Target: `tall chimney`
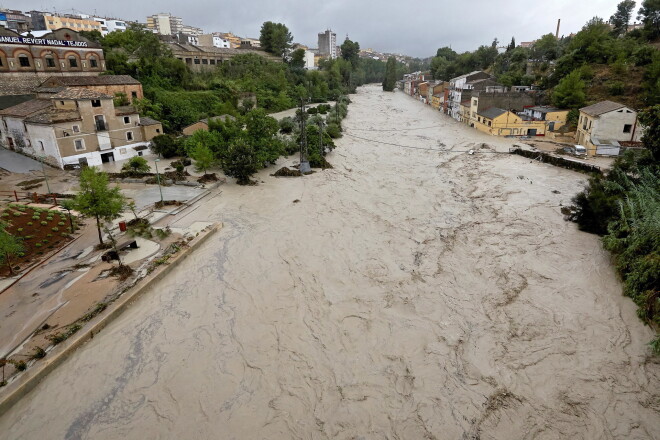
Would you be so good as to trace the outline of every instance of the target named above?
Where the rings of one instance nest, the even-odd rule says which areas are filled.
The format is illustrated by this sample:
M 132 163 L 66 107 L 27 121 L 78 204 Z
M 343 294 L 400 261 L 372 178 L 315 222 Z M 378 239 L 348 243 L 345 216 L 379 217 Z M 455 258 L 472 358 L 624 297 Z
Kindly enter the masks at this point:
M 558 19 L 557 27 L 556 32 L 556 36 L 557 40 L 559 38 L 559 34 L 560 28 L 561 19 Z

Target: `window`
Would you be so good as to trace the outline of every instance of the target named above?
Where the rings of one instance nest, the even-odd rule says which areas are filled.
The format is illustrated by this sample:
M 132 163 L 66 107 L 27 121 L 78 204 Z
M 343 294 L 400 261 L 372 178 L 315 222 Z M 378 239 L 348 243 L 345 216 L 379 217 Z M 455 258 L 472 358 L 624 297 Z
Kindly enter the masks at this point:
M 25 55 L 19 55 L 19 63 L 21 67 L 30 67 L 30 62 L 29 58 Z
M 99 131 L 106 131 L 106 127 L 105 122 L 103 115 L 96 115 L 95 118 L 96 130 Z
M 71 68 L 77 68 L 78 66 L 77 60 L 76 57 L 72 56 L 70 56 L 68 57 L 69 65 Z
M 59 101 L 60 105 L 64 105 L 64 101 Z
M 123 118 L 124 124 L 130 124 L 130 117 L 128 116 L 124 116 Z
M 54 22 L 49 20 L 49 25 L 54 25 Z
M 84 142 L 82 139 L 77 139 L 74 141 L 75 149 L 76 151 L 80 151 L 85 149 Z
M 217 62 L 213 59 L 211 59 L 210 62 L 210 64 L 215 65 L 216 63 Z
M 98 63 L 96 58 L 95 57 L 91 57 L 93 58 L 90 58 L 90 65 L 92 68 L 96 68 L 98 67 Z
M 206 59 L 202 59 L 202 64 L 208 64 L 208 60 Z
M 130 132 L 126 132 L 126 138 L 128 141 L 132 141 L 133 139 L 133 133 L 129 131 Z
M 160 129 L 156 129 L 156 133 L 160 133 Z
M 625 124 L 623 129 L 623 133 L 631 133 L 632 129 L 632 125 L 630 124 Z
M 137 97 L 137 93 L 136 91 L 132 91 L 131 94 L 132 98 L 136 99 Z
M 3 65 L 3 60 L 0 56 L 0 67 L 4 66 Z
M 492 125 L 490 120 L 489 122 L 488 120 L 488 126 L 490 127 Z
M 194 62 L 194 64 L 200 64 L 200 60 L 199 59 L 195 59 Z
M 101 101 L 98 99 L 94 100 L 91 100 L 92 107 L 101 107 Z
M 72 128 L 73 132 L 76 133 L 80 133 L 80 129 L 78 125 L 73 125 Z
M 55 61 L 53 57 L 51 56 L 46 56 L 45 60 L 46 62 L 46 67 L 52 68 L 56 67 Z

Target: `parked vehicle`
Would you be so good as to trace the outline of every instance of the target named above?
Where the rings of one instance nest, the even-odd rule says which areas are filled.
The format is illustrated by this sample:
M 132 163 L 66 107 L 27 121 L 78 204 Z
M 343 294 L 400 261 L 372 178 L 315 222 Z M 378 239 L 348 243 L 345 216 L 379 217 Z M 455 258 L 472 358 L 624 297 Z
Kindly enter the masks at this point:
M 580 145 L 574 145 L 572 146 L 568 146 L 564 147 L 564 152 L 574 155 L 578 156 L 582 156 L 587 154 L 587 151 L 585 147 Z

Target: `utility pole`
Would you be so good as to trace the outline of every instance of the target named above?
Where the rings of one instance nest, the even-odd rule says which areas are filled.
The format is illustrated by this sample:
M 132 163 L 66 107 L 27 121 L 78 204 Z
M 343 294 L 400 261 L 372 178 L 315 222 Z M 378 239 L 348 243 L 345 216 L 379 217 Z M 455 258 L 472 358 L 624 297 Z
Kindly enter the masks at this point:
M 319 151 L 322 156 L 324 152 L 323 145 L 323 126 L 324 124 L 322 120 L 319 120 L 319 124 L 318 122 L 319 128 Z
M 161 159 L 157 159 L 154 161 L 155 163 L 157 178 L 157 182 L 159 189 L 161 201 L 161 205 L 162 204 L 164 203 L 162 190 L 160 182 L 160 178 L 158 170 L 158 163 L 160 160 Z
M 301 97 L 301 103 L 300 107 L 301 115 L 301 134 L 300 157 L 300 162 L 299 169 L 302 174 L 310 172 L 311 168 L 308 159 L 308 150 L 306 134 L 306 121 L 305 123 L 306 108 L 304 98 Z

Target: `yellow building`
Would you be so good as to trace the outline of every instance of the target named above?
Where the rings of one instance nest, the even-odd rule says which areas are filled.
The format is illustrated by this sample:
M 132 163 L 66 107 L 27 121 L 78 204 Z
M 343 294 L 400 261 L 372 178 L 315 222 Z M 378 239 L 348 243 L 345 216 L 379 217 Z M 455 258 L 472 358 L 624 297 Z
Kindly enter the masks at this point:
M 439 94 L 441 95 L 432 95 L 430 100 L 430 104 L 434 109 L 439 110 L 440 110 L 443 104 L 444 100 L 444 94 Z
M 476 122 L 474 118 L 472 122 L 477 130 L 496 136 L 534 136 L 545 135 L 546 129 L 546 121 L 525 120 L 513 112 L 493 107 L 477 113 Z
M 459 108 L 459 122 L 463 122 L 466 126 L 471 124 L 470 113 L 471 105 L 471 101 L 469 100 L 465 100 L 460 103 Z
M 220 36 L 230 42 L 231 48 L 240 48 L 241 46 L 241 38 L 237 36 L 230 32 L 228 33 L 220 33 Z
M 46 30 L 57 30 L 63 28 L 68 28 L 77 31 L 89 31 L 96 30 L 101 31 L 102 27 L 101 23 L 90 19 L 73 18 L 61 16 L 44 15 Z

